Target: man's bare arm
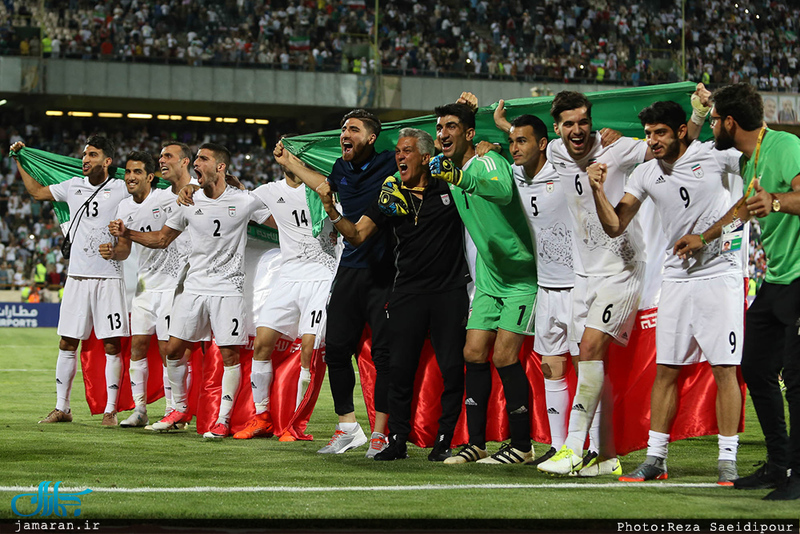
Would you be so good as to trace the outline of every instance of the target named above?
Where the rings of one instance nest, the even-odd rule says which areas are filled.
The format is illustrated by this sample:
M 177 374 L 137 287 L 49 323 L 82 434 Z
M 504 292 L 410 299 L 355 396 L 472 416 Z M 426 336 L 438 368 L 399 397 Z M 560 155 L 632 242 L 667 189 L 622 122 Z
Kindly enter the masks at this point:
M 130 240 L 149 248 L 159 249 L 163 249 L 169 246 L 182 232 L 165 225 L 159 231 L 149 232 L 140 232 L 128 229 L 120 219 L 110 221 L 109 226 L 110 232 L 113 236 Z
M 330 185 L 326 181 L 320 184 L 316 190 L 331 221 L 334 221 L 334 226 L 351 245 L 358 247 L 372 235 L 377 231 L 377 227 L 370 217 L 362 216 L 357 223 L 354 223 L 340 214 L 336 210 Z
M 297 176 L 304 184 L 312 189 L 316 190 L 320 183 L 327 181 L 326 177 L 303 164 L 303 162 L 283 146 L 282 142 L 278 142 L 275 147 L 273 153 L 275 161 Z
M 14 158 L 17 168 L 22 178 L 24 186 L 33 199 L 39 201 L 53 201 L 54 198 L 50 190 L 49 186 L 44 186 L 37 181 L 25 170 L 16 157 Z M 10 147 L 11 150 L 17 152 L 26 146 L 22 142 L 18 142 Z
M 128 258 L 131 250 L 131 240 L 119 237 L 116 244 L 108 243 L 101 244 L 99 247 L 99 252 L 102 257 L 107 260 L 111 260 L 122 261 Z
M 625 194 L 615 208 L 606 197 L 603 186 L 607 175 L 607 164 L 593 163 L 587 170 L 588 175 L 599 219 L 605 232 L 612 238 L 621 235 L 626 229 L 628 225 L 641 206 L 639 199 L 629 193 Z

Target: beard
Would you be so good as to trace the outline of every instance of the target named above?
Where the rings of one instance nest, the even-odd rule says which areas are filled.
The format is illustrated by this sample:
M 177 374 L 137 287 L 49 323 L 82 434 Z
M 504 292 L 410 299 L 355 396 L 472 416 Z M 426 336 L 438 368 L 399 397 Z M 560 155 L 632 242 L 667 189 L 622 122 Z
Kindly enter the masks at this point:
M 714 146 L 716 150 L 726 150 L 734 147 L 734 140 L 730 133 L 725 129 L 724 125 L 721 125 L 719 135 L 715 136 L 715 142 Z

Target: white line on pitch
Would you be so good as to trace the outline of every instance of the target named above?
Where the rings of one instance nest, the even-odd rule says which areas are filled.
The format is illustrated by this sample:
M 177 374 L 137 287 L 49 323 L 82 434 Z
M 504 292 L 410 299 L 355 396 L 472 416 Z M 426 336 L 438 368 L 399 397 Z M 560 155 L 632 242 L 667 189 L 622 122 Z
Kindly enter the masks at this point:
M 105 493 L 265 493 L 361 492 L 366 491 L 425 491 L 448 490 L 497 489 L 598 489 L 657 488 L 661 489 L 678 488 L 720 488 L 716 483 L 623 483 L 600 484 L 593 483 L 554 483 L 550 484 L 482 484 L 436 485 L 382 486 L 315 487 L 291 487 L 287 486 L 265 487 L 214 487 L 210 486 L 190 487 L 158 488 L 153 487 L 127 488 L 114 487 L 98 488 L 90 488 L 94 492 Z M 0 486 L 0 492 L 36 492 L 39 487 L 7 486 Z M 58 487 L 61 493 L 80 491 L 86 488 Z

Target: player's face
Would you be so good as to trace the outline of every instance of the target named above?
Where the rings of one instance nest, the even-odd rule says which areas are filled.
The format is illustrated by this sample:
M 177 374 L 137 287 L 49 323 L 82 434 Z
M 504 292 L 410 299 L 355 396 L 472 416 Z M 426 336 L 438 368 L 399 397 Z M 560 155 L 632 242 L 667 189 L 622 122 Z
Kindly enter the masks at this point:
M 204 187 L 215 184 L 219 178 L 219 173 L 225 165 L 217 162 L 212 151 L 205 149 L 200 149 L 194 161 L 194 169 L 200 186 Z
M 131 160 L 126 163 L 125 172 L 125 181 L 126 187 L 129 193 L 137 197 L 143 196 L 149 192 L 154 175 L 146 172 L 144 162 Z
M 515 164 L 522 166 L 530 164 L 537 165 L 542 152 L 540 144 L 535 137 L 533 127 L 526 125 L 516 127 L 512 126 L 509 132 L 509 148 Z
M 591 147 L 591 134 L 592 122 L 586 107 L 582 107 L 564 111 L 560 114 L 559 121 L 554 125 L 556 134 L 560 136 L 572 158 L 577 160 L 586 155 Z
M 377 137 L 368 130 L 360 119 L 354 118 L 349 118 L 342 127 L 340 137 L 340 144 L 342 151 L 342 160 L 350 162 L 359 162 L 366 156 Z
M 451 160 L 459 160 L 467 151 L 472 145 L 472 140 L 475 133 L 474 129 L 465 127 L 465 126 L 456 115 L 446 115 L 437 118 L 436 133 L 437 131 L 437 139 L 441 145 L 441 149 L 445 157 Z
M 86 145 L 84 149 L 82 160 L 82 171 L 84 176 L 90 177 L 104 174 L 104 170 L 107 169 L 111 162 L 111 158 L 106 156 L 101 149 L 94 147 L 90 145 Z
M 716 108 L 712 108 L 710 116 L 710 120 L 712 124 L 712 129 L 715 139 L 715 149 L 720 150 L 726 150 L 734 147 L 734 140 L 733 136 L 726 126 L 726 122 L 733 122 L 731 121 L 727 121 L 727 117 L 721 117 L 717 112 Z
M 420 179 L 425 173 L 430 159 L 430 155 L 422 155 L 417 145 L 417 139 L 413 137 L 403 137 L 398 140 L 395 151 L 395 156 L 401 179 L 405 183 L 418 183 Z
M 646 124 L 644 129 L 647 143 L 656 159 L 663 160 L 669 163 L 674 162 L 680 154 L 680 140 L 674 131 L 668 125 L 661 123 L 656 124 Z
M 176 182 L 182 174 L 184 168 L 188 168 L 189 161 L 181 156 L 182 152 L 181 147 L 174 145 L 168 145 L 162 149 L 158 162 L 161 172 L 163 178 L 171 182 Z

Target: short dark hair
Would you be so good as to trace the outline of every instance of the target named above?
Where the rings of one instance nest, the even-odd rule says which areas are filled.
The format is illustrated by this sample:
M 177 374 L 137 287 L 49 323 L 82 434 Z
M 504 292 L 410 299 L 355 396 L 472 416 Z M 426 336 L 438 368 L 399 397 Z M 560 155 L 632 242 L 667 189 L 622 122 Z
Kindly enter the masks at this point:
M 747 131 L 752 131 L 762 127 L 764 116 L 763 101 L 758 92 L 748 83 L 738 83 L 717 89 L 711 96 L 717 113 L 723 119 L 728 116 L 733 117 L 741 128 Z
M 111 140 L 103 136 L 96 135 L 92 135 L 86 140 L 86 145 L 94 147 L 101 150 L 105 157 L 112 158 L 113 161 L 115 153 L 115 149 L 114 145 Z
M 128 161 L 137 161 L 143 163 L 146 174 L 155 174 L 156 166 L 156 162 L 149 152 L 141 151 L 132 151 L 127 155 L 126 162 L 126 166 Z M 154 176 L 153 180 L 151 182 L 151 187 L 155 189 L 159 179 Z
M 185 143 L 176 141 L 169 141 L 169 140 L 162 143 L 162 148 L 165 148 L 169 146 L 178 146 L 181 150 L 181 159 L 188 158 L 191 162 L 193 155 L 191 148 Z
M 671 128 L 676 135 L 681 125 L 686 124 L 686 113 L 681 105 L 673 101 L 658 101 L 643 109 L 639 112 L 638 116 L 643 127 L 647 124 L 665 124 Z
M 543 121 L 539 117 L 528 114 L 524 114 L 517 117 L 510 123 L 512 127 L 530 126 L 533 130 L 535 139 L 537 142 L 542 138 L 548 139 L 548 129 Z
M 555 97 L 552 103 L 550 113 L 554 120 L 558 123 L 562 112 L 582 107 L 586 107 L 588 119 L 591 119 L 591 109 L 592 105 L 590 100 L 582 93 L 573 91 L 560 91 Z
M 436 117 L 442 117 L 448 115 L 452 115 L 458 117 L 461 123 L 468 128 L 475 129 L 475 114 L 469 105 L 461 103 L 453 103 L 437 107 L 434 110 Z
M 231 153 L 226 147 L 220 144 L 211 142 L 201 144 L 197 150 L 206 149 L 212 152 L 216 161 L 224 163 L 226 168 L 226 173 L 230 171 L 231 163 Z
M 344 115 L 340 123 L 340 127 L 344 125 L 347 120 L 352 118 L 360 120 L 364 124 L 365 128 L 377 137 L 380 135 L 381 129 L 381 122 L 378 117 L 366 110 L 358 108 L 359 109 L 354 109 Z

